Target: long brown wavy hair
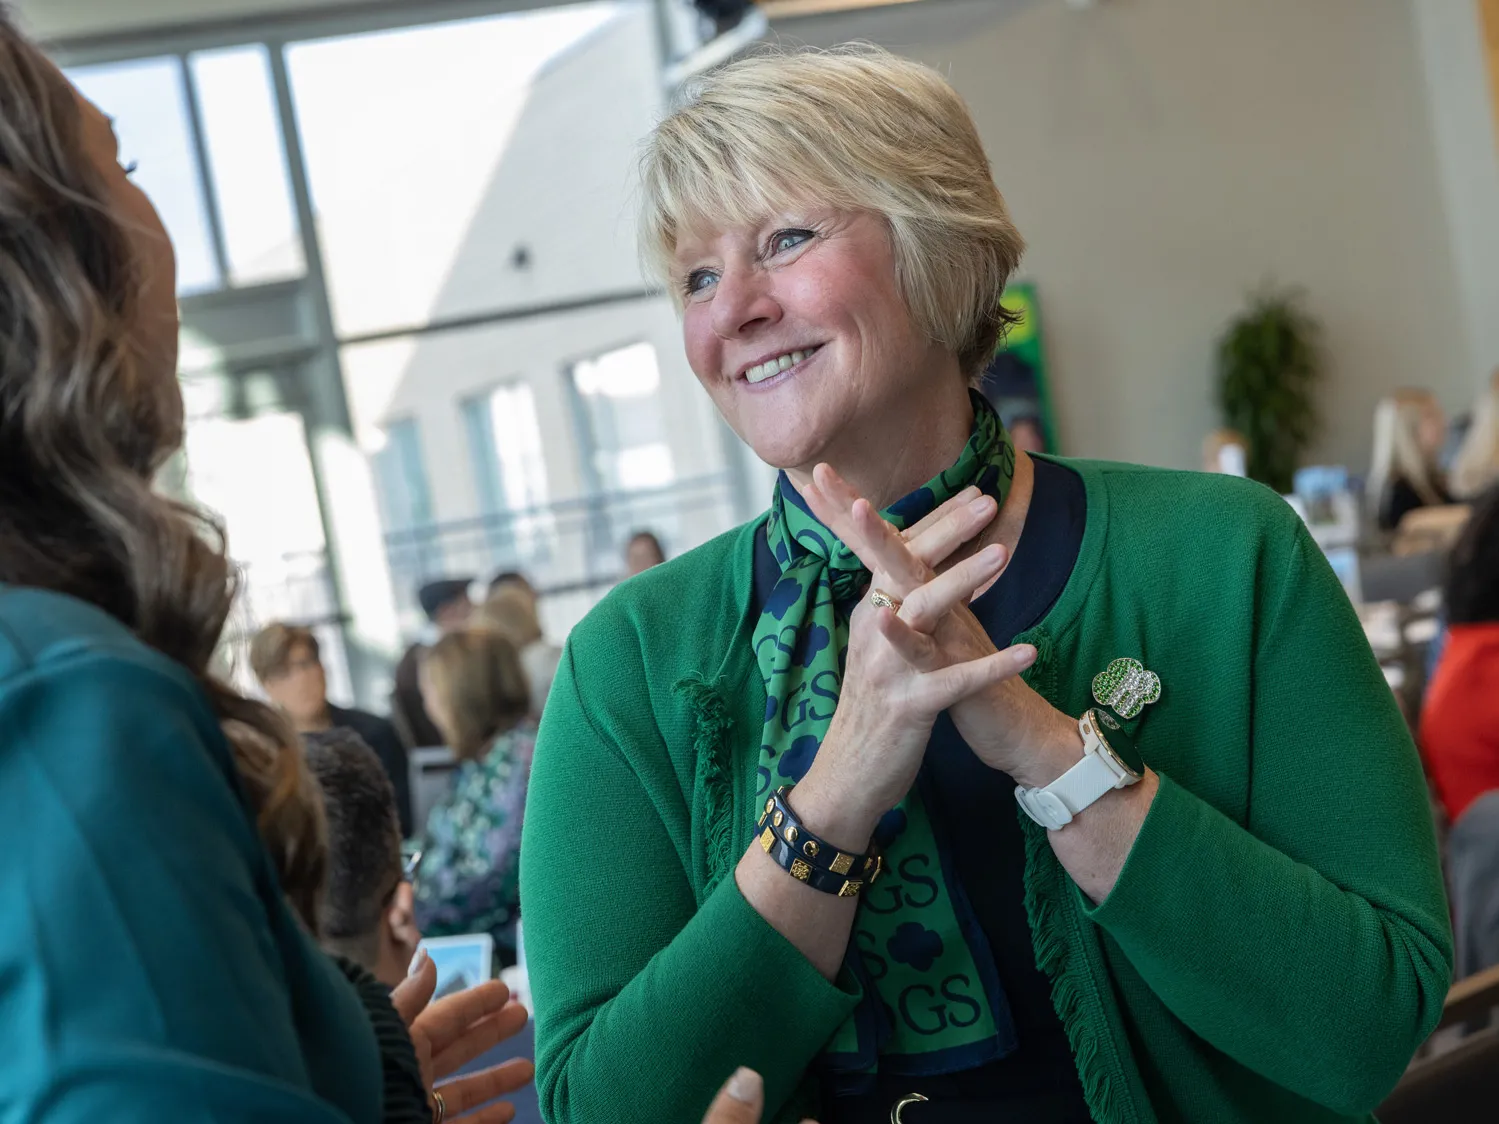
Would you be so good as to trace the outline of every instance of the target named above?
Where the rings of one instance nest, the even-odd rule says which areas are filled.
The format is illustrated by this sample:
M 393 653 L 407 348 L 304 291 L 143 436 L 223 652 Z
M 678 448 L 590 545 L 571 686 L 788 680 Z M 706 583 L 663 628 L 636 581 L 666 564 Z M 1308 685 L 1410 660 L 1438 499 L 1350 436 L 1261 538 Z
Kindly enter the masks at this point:
M 223 530 L 213 519 L 152 491 L 153 473 L 183 441 L 183 403 L 176 379 L 144 362 L 132 343 L 141 270 L 129 234 L 110 210 L 108 186 L 83 147 L 83 115 L 70 85 L 0 8 L 0 582 L 57 591 L 93 603 L 125 623 L 142 641 L 188 668 L 200 683 L 225 729 L 245 790 L 290 902 L 312 931 L 327 858 L 321 798 L 291 726 L 271 708 L 240 695 L 208 671 L 236 592 L 237 575 L 225 554 Z

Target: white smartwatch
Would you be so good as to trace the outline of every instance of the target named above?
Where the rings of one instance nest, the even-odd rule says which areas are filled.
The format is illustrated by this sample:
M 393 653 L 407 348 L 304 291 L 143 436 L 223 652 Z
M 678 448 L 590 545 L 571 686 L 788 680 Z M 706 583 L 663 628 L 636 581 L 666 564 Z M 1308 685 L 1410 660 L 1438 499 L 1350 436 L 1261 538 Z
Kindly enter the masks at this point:
M 1067 825 L 1081 812 L 1110 791 L 1138 783 L 1143 777 L 1144 763 L 1133 744 L 1110 715 L 1098 708 L 1084 713 L 1079 722 L 1079 730 L 1084 742 L 1083 759 L 1048 786 L 1031 788 L 1016 787 L 1015 796 L 1022 810 L 1035 822 L 1050 830 L 1057 830 Z

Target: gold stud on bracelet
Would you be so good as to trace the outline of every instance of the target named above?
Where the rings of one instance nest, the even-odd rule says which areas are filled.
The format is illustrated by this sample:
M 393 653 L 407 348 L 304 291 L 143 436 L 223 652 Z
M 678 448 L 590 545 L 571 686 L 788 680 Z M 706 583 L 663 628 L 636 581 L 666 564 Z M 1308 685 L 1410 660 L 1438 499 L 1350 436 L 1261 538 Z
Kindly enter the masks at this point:
M 759 841 L 763 849 L 767 854 L 771 851 L 775 838 L 772 829 L 767 827 L 761 836 Z
M 819 852 L 819 848 L 816 842 L 809 839 L 803 843 L 803 852 L 810 858 L 815 858 Z
M 807 863 L 800 859 L 794 859 L 790 868 L 790 872 L 794 878 L 804 882 L 808 881 L 812 869 Z
M 847 875 L 851 869 L 855 856 L 839 852 L 830 865 L 830 871 L 835 874 L 840 875 Z
M 776 810 L 773 816 L 773 823 L 775 827 L 780 827 L 785 819 L 782 811 Z
M 795 826 L 791 826 L 787 828 L 785 835 L 786 842 L 794 845 L 798 837 L 798 832 Z

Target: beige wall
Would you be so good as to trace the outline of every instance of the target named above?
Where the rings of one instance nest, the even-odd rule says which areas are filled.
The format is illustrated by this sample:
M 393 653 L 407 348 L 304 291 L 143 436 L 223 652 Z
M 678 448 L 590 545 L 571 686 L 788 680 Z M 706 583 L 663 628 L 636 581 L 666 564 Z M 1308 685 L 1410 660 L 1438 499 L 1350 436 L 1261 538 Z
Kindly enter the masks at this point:
M 1380 393 L 1406 382 L 1433 386 L 1450 409 L 1466 402 L 1471 386 L 1410 6 L 1403 0 L 1105 0 L 1092 11 L 1077 11 L 1058 0 L 946 0 L 936 3 L 780 23 L 781 36 L 823 44 L 861 37 L 884 43 L 944 69 L 972 106 L 1002 188 L 1031 247 L 1023 268 L 1039 287 L 1066 451 L 1175 466 L 1195 466 L 1200 438 L 1215 420 L 1211 391 L 1214 339 L 1250 288 L 1266 277 L 1304 285 L 1327 333 L 1326 432 L 1311 456 L 1362 466 L 1368 454 L 1371 409 Z

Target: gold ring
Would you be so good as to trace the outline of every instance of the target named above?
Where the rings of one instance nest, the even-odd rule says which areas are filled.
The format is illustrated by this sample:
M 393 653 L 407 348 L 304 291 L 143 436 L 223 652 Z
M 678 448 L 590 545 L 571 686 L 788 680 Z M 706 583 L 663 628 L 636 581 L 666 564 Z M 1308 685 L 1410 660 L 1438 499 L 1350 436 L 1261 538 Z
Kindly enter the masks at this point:
M 433 1094 L 434 1109 L 433 1120 L 433 1124 L 443 1124 L 446 1113 L 446 1108 L 445 1101 L 441 1093 L 434 1090 Z
M 875 587 L 870 594 L 870 602 L 877 608 L 888 608 L 898 613 L 903 605 L 903 601 Z
M 891 1113 L 891 1124 L 903 1124 L 902 1115 L 905 1108 L 912 1104 L 928 1102 L 928 1098 L 920 1094 L 914 1093 L 903 1097 L 893 1106 Z

